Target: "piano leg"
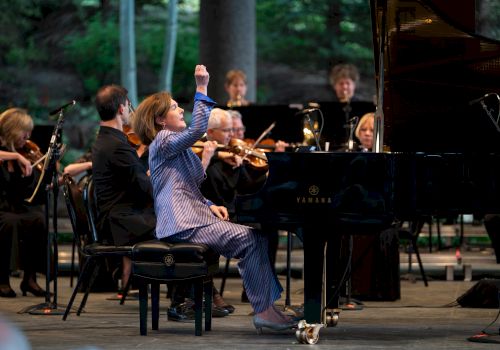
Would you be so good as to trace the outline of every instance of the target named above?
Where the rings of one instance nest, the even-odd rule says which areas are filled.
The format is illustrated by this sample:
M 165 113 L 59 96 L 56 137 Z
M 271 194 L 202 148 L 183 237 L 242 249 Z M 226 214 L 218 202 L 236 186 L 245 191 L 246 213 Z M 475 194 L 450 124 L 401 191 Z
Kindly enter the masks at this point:
M 304 227 L 303 237 L 304 257 L 304 315 L 307 323 L 321 323 L 322 313 L 322 290 L 324 250 L 325 241 L 321 237 L 319 229 Z

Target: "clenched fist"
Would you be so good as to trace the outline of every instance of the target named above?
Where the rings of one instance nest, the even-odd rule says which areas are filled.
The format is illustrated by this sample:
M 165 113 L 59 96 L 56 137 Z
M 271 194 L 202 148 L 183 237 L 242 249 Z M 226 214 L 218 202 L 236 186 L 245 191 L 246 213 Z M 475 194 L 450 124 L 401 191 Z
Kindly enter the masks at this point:
M 209 74 L 204 65 L 197 65 L 195 68 L 195 74 L 194 72 L 197 89 L 195 90 L 197 91 L 206 95 L 207 95 L 207 89 L 209 81 Z

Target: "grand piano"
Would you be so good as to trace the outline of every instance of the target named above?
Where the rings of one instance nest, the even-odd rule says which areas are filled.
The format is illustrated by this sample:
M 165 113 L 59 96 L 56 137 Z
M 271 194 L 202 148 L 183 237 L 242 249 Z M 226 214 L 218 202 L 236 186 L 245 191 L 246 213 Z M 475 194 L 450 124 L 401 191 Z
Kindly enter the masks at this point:
M 330 284 L 326 284 L 326 301 L 322 286 L 325 242 L 337 234 L 375 234 L 399 221 L 416 220 L 424 215 L 500 212 L 500 130 L 498 126 L 500 78 L 500 43 L 475 34 L 475 1 L 461 1 L 458 7 L 454 1 L 438 0 L 370 0 L 372 17 L 378 102 L 376 114 L 376 144 L 372 153 L 330 153 L 326 152 L 298 153 L 268 153 L 269 173 L 265 185 L 255 194 L 237 197 L 237 217 L 240 222 L 267 222 L 296 233 L 303 239 L 304 255 L 304 300 L 305 320 L 309 323 L 324 323 L 324 309 L 335 307 Z

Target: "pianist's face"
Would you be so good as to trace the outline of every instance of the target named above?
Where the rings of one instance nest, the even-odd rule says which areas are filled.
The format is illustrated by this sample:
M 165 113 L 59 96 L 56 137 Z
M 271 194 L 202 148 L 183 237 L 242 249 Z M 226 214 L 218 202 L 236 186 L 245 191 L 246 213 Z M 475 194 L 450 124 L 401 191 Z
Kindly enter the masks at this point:
M 370 118 L 366 120 L 366 122 L 360 127 L 359 132 L 359 139 L 363 148 L 370 149 L 372 148 L 373 142 L 373 138 L 374 122 L 372 118 Z
M 169 129 L 167 130 L 178 132 L 183 130 L 187 127 L 184 118 L 184 109 L 180 108 L 177 102 L 173 99 L 171 99 L 171 103 L 170 108 L 165 117 L 163 122 L 159 123 L 162 124 L 164 129 Z
M 354 94 L 356 86 L 355 82 L 349 78 L 340 78 L 335 82 L 334 87 L 333 85 L 337 97 L 340 102 L 349 102 L 352 98 Z

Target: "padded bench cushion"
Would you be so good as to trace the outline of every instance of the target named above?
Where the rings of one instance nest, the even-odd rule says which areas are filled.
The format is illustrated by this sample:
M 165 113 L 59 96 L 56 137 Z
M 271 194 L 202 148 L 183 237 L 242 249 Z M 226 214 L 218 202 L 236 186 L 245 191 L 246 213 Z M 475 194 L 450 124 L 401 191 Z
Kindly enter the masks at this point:
M 217 272 L 219 265 L 219 255 L 207 246 L 202 244 L 190 243 L 169 243 L 156 240 L 152 240 L 138 243 L 132 248 L 133 272 L 135 276 L 160 280 L 183 279 L 187 279 L 199 277 Z

